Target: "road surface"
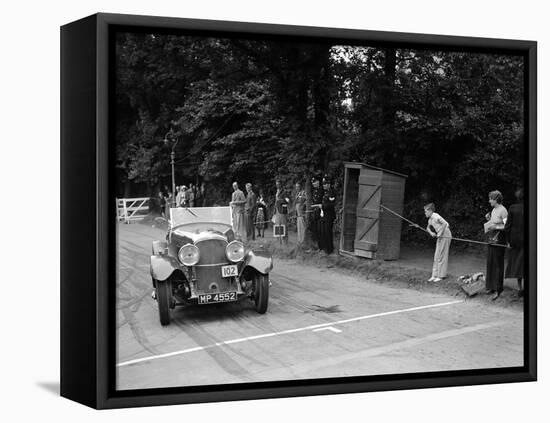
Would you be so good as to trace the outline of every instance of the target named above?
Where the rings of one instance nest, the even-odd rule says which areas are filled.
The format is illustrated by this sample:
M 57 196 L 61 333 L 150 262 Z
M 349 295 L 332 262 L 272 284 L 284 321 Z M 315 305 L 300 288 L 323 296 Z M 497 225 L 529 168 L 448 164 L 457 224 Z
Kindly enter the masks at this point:
M 517 310 L 501 308 L 459 298 L 401 288 L 389 287 L 362 278 L 340 274 L 337 269 L 310 266 L 289 261 L 275 260 L 268 313 L 261 315 L 255 312 L 251 301 L 246 299 L 238 303 L 177 308 L 172 313 L 172 323 L 165 328 L 160 325 L 155 301 L 151 297 L 152 288 L 149 271 L 149 260 L 152 239 L 164 239 L 165 231 L 139 224 L 118 225 L 117 332 L 117 389 L 134 389 L 348 376 L 523 366 L 523 313 Z

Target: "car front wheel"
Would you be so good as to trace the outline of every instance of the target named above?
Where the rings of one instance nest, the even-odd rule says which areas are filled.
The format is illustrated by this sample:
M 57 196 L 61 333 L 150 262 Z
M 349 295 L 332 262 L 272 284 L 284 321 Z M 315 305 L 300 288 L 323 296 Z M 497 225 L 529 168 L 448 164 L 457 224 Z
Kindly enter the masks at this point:
M 269 290 L 269 279 L 268 275 L 264 275 L 257 272 L 253 279 L 254 285 L 254 293 L 253 297 L 255 305 L 255 308 L 258 313 L 263 314 L 267 311 L 268 306 Z
M 171 289 L 171 285 L 169 281 L 159 281 L 155 281 L 156 287 L 156 297 L 158 306 L 160 323 L 164 326 L 168 325 L 170 322 L 170 307 Z

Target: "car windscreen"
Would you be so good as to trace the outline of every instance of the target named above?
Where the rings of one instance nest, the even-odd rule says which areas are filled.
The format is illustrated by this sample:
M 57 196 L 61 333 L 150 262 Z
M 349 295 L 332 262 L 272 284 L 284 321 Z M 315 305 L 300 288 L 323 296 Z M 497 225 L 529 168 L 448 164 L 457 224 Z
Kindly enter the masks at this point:
M 232 226 L 232 220 L 231 211 L 230 207 L 201 207 L 189 208 L 179 207 L 179 208 L 170 208 L 170 226 L 173 228 L 180 225 L 195 223 L 217 223 Z
M 200 223 L 188 223 L 172 227 L 173 232 L 177 234 L 185 236 L 189 236 L 189 234 L 200 234 L 206 232 L 217 233 L 226 236 L 228 229 L 231 229 L 231 226 L 224 223 L 208 222 L 202 222 Z

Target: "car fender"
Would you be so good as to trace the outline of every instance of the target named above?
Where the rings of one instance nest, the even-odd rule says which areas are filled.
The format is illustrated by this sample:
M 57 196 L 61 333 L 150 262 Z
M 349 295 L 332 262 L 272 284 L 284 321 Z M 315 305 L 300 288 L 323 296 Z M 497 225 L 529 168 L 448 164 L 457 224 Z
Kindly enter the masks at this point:
M 152 278 L 159 281 L 163 281 L 167 279 L 172 275 L 174 271 L 180 269 L 178 262 L 173 257 L 169 256 L 152 255 L 150 261 L 150 271 Z
M 261 250 L 256 252 L 252 251 L 248 251 L 245 257 L 243 272 L 248 266 L 256 270 L 262 274 L 266 274 L 270 272 L 273 268 L 273 260 L 270 254 Z

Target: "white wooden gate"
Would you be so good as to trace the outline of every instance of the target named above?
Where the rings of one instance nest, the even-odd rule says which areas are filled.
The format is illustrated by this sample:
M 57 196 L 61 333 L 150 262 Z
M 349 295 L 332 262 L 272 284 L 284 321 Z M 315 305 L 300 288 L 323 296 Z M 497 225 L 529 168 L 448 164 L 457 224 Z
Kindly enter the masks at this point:
M 117 221 L 123 221 L 128 224 L 133 221 L 141 220 L 148 214 L 149 210 L 149 197 L 142 198 L 126 198 L 116 199 L 117 207 Z

